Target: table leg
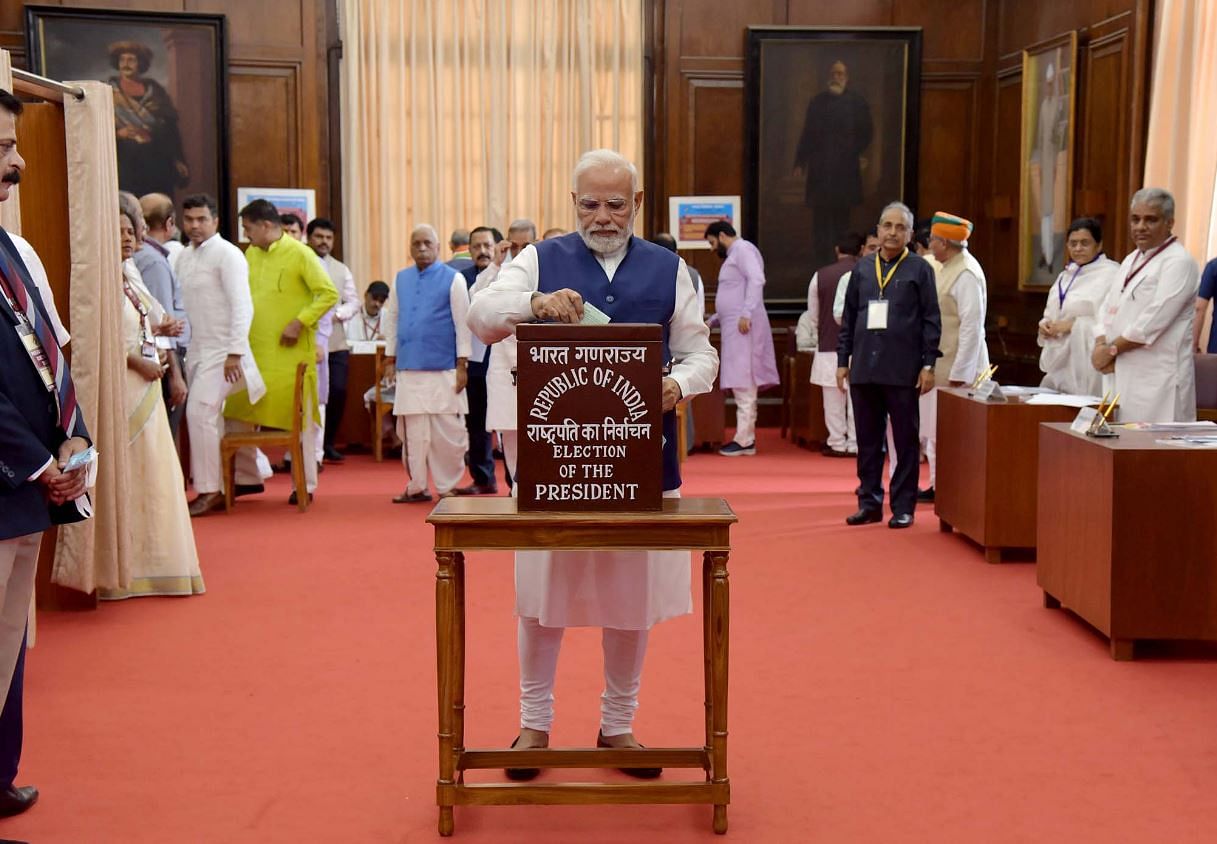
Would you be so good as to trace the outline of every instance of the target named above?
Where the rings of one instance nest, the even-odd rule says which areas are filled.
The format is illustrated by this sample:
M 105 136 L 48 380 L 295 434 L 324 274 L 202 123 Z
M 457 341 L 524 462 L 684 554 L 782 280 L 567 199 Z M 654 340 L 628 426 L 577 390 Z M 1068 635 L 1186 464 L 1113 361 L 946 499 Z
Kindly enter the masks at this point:
M 711 570 L 711 648 L 712 690 L 713 694 L 712 707 L 711 783 L 729 785 L 727 766 L 728 671 L 729 659 L 729 587 L 727 566 L 729 554 L 725 551 L 713 551 L 706 554 Z M 727 830 L 727 803 L 714 805 L 713 827 L 716 834 L 724 834 Z
M 705 719 L 705 749 L 709 760 L 713 745 L 713 723 L 712 719 L 714 694 L 713 673 L 713 659 L 712 586 L 713 582 L 710 551 L 703 554 L 702 590 L 703 612 L 703 641 L 705 697 L 704 701 Z M 706 771 L 707 779 L 711 778 L 712 764 L 708 763 Z
M 439 767 L 437 798 L 439 809 L 438 830 L 441 836 L 452 836 L 454 829 L 454 817 L 452 789 L 455 785 L 453 744 L 454 716 L 454 676 L 455 672 L 454 643 L 456 607 L 456 577 L 457 553 L 437 550 L 436 597 L 436 635 L 437 657 Z
M 454 638 L 453 647 L 454 665 L 453 688 L 453 750 L 454 766 L 460 754 L 464 750 L 465 676 L 465 658 L 466 644 L 465 621 L 465 575 L 464 554 L 457 551 L 454 555 Z

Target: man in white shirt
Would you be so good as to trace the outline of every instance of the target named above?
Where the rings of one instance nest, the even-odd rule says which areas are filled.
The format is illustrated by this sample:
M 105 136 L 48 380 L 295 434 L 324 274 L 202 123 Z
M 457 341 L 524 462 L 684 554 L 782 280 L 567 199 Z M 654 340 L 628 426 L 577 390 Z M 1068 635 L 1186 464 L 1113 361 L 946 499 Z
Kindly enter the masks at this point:
M 719 366 L 685 264 L 676 254 L 630 235 L 642 198 L 635 166 L 615 151 L 597 150 L 584 154 L 574 169 L 572 198 L 579 232 L 525 247 L 487 288 L 476 293 L 470 308 L 469 325 L 486 344 L 509 337 L 518 323 L 539 320 L 577 323 L 583 315 L 583 290 L 597 297 L 596 306 L 618 321 L 663 323 L 673 368 L 662 384 L 663 410 L 670 413 L 680 399 L 711 390 Z M 514 746 L 521 749 L 548 746 L 557 660 L 564 629 L 569 626 L 603 627 L 605 691 L 601 699 L 600 747 L 638 747 L 632 731 L 649 629 L 657 622 L 691 612 L 690 563 L 688 552 L 519 552 L 516 556 L 516 600 L 521 678 L 521 732 Z M 665 447 L 665 496 L 678 498 L 680 481 L 673 436 Z M 536 777 L 536 769 L 512 769 L 508 773 L 513 780 Z M 655 777 L 659 769 L 634 770 L 633 776 Z M 613 293 L 600 297 L 605 276 Z M 644 288 L 647 295 L 626 294 Z
M 1170 193 L 1160 188 L 1144 188 L 1133 195 L 1129 215 L 1132 238 L 1137 248 L 1125 258 L 1101 308 L 1092 360 L 1097 371 L 1114 375 L 1114 390 L 1119 396 L 1118 415 L 1121 422 L 1188 422 L 1196 419 L 1195 375 L 1193 349 L 1194 303 L 1199 287 L 1199 266 L 1174 235 L 1175 200 Z
M 235 389 L 244 389 L 243 361 L 252 366 L 248 336 L 253 312 L 248 276 L 248 264 L 241 250 L 218 234 L 218 205 L 210 196 L 199 194 L 187 197 L 183 203 L 183 226 L 191 242 L 176 263 L 184 302 L 191 321 L 192 333 L 186 359 L 189 390 L 186 408 L 193 486 L 199 494 L 189 507 L 191 516 L 202 516 L 224 507 L 220 445 L 225 425 L 223 414 L 225 398 Z M 238 485 L 235 495 L 262 491 L 256 483 L 244 489 Z M 269 477 L 269 465 L 261 473 Z
M 386 366 L 396 366 L 394 414 L 398 419 L 398 433 L 404 443 L 401 459 L 410 479 L 404 492 L 393 499 L 394 503 L 421 503 L 433 500 L 428 490 L 428 471 L 434 479 L 437 493 L 443 498 L 453 493 L 464 473 L 464 457 L 469 443 L 463 417 L 468 411 L 466 394 L 467 364 L 471 351 L 470 330 L 466 320 L 469 304 L 468 288 L 462 275 L 446 264 L 438 262 L 440 243 L 433 227 L 424 223 L 412 230 L 410 252 L 415 264 L 398 272 L 385 308 Z
M 176 224 L 174 203 L 170 197 L 161 193 L 151 193 L 138 198 L 146 225 L 145 236 L 158 242 L 167 254 L 167 259 L 176 272 L 176 262 L 185 248 L 179 238 L 179 232 Z
M 364 295 L 363 306 L 357 314 L 344 325 L 347 343 L 384 340 L 383 325 L 383 307 L 390 294 L 390 287 L 383 281 L 377 280 L 370 283 Z
M 942 211 L 932 217 L 929 248 L 939 265 L 935 269 L 942 332 L 939 346 L 941 353 L 935 367 L 935 389 L 920 396 L 920 430 L 925 446 L 930 475 L 930 486 L 918 494 L 918 501 L 933 502 L 936 477 L 936 418 L 937 392 L 944 386 L 961 386 L 971 384 L 989 365 L 985 331 L 987 304 L 987 287 L 983 268 L 966 247 L 974 225 L 968 220 Z
M 332 252 L 335 240 L 335 225 L 327 218 L 317 218 L 307 223 L 307 241 L 324 265 L 339 294 L 340 300 L 331 313 L 333 324 L 329 335 L 326 352 L 328 361 L 328 397 L 323 412 L 324 430 L 322 454 L 325 460 L 341 462 L 344 456 L 335 449 L 335 438 L 341 423 L 346 399 L 349 364 L 349 347 L 347 343 L 345 326 L 360 310 L 360 302 L 352 272 L 344 263 L 334 258 Z

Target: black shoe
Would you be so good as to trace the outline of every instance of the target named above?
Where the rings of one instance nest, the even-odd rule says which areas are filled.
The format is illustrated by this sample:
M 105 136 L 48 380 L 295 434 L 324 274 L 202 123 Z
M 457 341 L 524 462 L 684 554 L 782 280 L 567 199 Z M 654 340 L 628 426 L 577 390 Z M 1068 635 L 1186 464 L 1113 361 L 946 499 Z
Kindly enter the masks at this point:
M 935 501 L 935 488 L 932 486 L 924 490 L 919 490 L 916 501 L 926 503 L 931 503 Z
M 325 448 L 323 455 L 325 461 L 340 463 L 344 461 L 344 455 L 333 448 Z
M 292 470 L 291 461 L 288 457 L 286 457 L 281 463 L 271 464 L 272 472 L 276 474 L 290 474 Z
M 520 782 L 534 780 L 540 773 L 542 769 L 536 768 L 507 768 L 503 771 L 509 780 Z M 511 745 L 512 750 L 516 747 L 520 739 L 518 735 Z
M 618 768 L 619 771 L 629 776 L 639 779 L 655 779 L 661 776 L 662 772 L 662 768 L 654 767 L 652 768 Z M 598 734 L 597 743 L 597 748 L 614 748 L 614 746 L 608 743 L 603 734 Z M 640 743 L 638 747 L 644 747 Z
M 493 484 L 472 484 L 465 487 L 459 487 L 452 490 L 452 493 L 458 496 L 493 495 L 497 495 L 497 485 Z
M 240 497 L 250 495 L 263 493 L 265 490 L 264 484 L 236 484 L 234 487 L 234 497 Z
M 871 523 L 879 523 L 882 519 L 882 514 L 880 510 L 876 509 L 861 508 L 855 513 L 847 517 L 845 521 L 849 525 L 853 526 Z
M 37 788 L 30 786 L 18 787 L 11 785 L 4 789 L 0 790 L 0 817 L 11 817 L 25 812 L 37 802 L 39 795 Z
M 296 506 L 298 503 L 298 497 L 296 491 L 293 490 L 289 497 L 288 502 L 289 505 Z M 312 493 L 308 493 L 308 503 L 312 505 L 314 497 Z
M 899 529 L 908 528 L 912 526 L 914 522 L 914 516 L 910 513 L 902 514 L 893 515 L 888 522 L 888 527 L 894 529 Z

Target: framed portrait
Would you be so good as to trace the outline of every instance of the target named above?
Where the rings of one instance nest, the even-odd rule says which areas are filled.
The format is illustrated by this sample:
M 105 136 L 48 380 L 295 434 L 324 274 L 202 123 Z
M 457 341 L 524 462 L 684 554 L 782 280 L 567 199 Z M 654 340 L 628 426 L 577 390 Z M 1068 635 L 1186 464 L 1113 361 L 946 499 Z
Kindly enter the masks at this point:
M 805 307 L 808 283 L 815 270 L 835 261 L 833 247 L 846 232 L 865 233 L 876 224 L 883 206 L 894 200 L 904 201 L 918 214 L 916 203 L 922 36 L 921 28 L 749 27 L 745 95 L 746 137 L 744 227 L 764 255 L 766 274 L 766 301 L 774 311 L 801 312 Z
M 715 221 L 727 221 L 739 232 L 742 227 L 740 216 L 740 196 L 686 196 L 669 198 L 669 231 L 676 237 L 678 249 L 710 249 L 709 243 L 704 238 L 705 228 Z
M 216 198 L 221 209 L 228 209 L 228 122 L 225 19 L 220 15 L 132 12 L 31 5 L 26 7 L 26 38 L 31 71 L 58 80 L 97 80 L 111 84 L 114 101 L 119 187 L 138 196 L 155 192 L 167 194 L 178 205 L 187 194 L 206 193 Z
M 302 229 L 306 227 L 308 222 L 316 217 L 316 203 L 315 190 L 311 189 L 244 187 L 237 187 L 237 211 L 245 207 L 249 202 L 259 199 L 267 200 L 277 208 L 280 214 L 291 214 L 299 219 Z M 242 232 L 239 236 L 239 242 L 249 242 Z
M 1019 287 L 1023 290 L 1045 289 L 1051 286 L 1068 261 L 1065 248 L 1066 232 L 1071 221 L 1076 82 L 1077 32 L 1071 33 L 1022 51 L 1022 118 L 1019 235 Z

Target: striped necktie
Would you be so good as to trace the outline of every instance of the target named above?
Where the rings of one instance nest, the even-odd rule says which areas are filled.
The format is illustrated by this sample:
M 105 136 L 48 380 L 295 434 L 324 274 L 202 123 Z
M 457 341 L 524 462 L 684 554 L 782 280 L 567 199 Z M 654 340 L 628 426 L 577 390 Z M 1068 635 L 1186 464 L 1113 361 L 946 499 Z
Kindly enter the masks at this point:
M 51 325 L 43 319 L 30 294 L 5 249 L 0 248 L 0 280 L 11 303 L 21 310 L 34 333 L 47 359 L 53 381 L 58 402 L 60 425 L 66 435 L 71 437 L 77 421 L 78 407 L 68 365 Z

